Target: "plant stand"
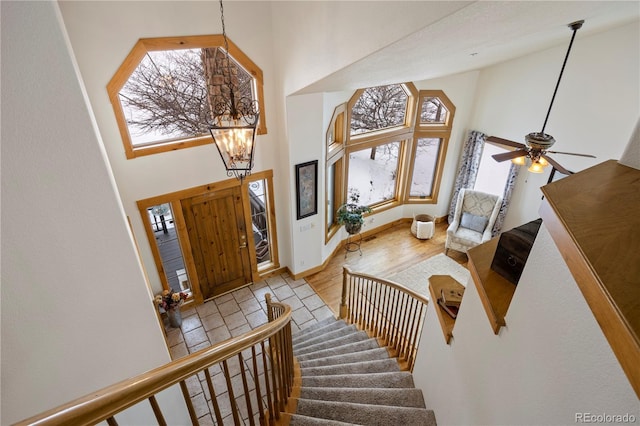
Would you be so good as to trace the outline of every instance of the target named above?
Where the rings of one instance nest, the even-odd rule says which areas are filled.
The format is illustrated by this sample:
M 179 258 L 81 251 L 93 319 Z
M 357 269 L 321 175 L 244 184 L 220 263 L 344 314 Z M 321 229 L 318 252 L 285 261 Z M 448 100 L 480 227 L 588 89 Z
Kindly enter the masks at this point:
M 347 257 L 348 253 L 353 252 L 359 252 L 361 257 L 362 255 L 361 247 L 362 237 L 359 231 L 358 233 L 354 234 L 349 233 L 345 245 L 345 258 Z

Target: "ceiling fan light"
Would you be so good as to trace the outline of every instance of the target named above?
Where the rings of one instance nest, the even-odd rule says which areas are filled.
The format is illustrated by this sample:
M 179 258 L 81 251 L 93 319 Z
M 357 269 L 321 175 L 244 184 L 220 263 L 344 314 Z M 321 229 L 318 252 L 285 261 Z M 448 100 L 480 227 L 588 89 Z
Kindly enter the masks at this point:
M 513 164 L 521 166 L 526 164 L 526 157 L 524 156 L 520 156 L 522 157 L 517 157 L 511 160 Z
M 534 173 L 543 173 L 544 169 L 544 167 L 540 162 L 536 161 L 531 164 L 531 165 L 528 169 L 529 172 Z
M 544 167 L 548 166 L 549 164 L 547 160 L 545 158 L 541 157 L 540 157 L 538 161 L 540 165 L 541 164 Z

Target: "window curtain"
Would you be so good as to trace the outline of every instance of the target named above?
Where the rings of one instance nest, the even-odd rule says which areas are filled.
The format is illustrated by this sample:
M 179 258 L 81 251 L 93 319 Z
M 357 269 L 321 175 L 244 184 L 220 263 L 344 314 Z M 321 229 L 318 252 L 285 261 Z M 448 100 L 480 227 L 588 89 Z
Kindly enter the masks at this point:
M 505 218 L 516 181 L 520 168 L 520 166 L 512 163 L 510 168 L 509 173 L 505 187 L 502 197 L 502 203 L 496 220 L 493 227 L 492 231 L 492 235 L 494 236 L 500 233 Z
M 454 186 L 448 217 L 448 222 L 452 223 L 459 192 L 463 188 L 473 188 L 477 175 L 482 153 L 487 135 L 478 131 L 472 130 L 469 133 L 464 146 L 461 160 Z

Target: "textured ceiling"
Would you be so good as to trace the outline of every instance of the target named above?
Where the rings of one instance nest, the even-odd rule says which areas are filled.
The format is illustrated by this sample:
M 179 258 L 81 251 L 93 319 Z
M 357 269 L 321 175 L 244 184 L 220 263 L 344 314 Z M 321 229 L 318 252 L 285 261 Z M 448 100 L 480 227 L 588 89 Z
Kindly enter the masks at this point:
M 559 45 L 568 46 L 572 31 L 566 25 L 583 18 L 586 22 L 576 37 L 582 37 L 616 27 L 640 19 L 640 1 L 479 1 L 462 8 L 454 13 L 415 32 L 306 87 L 297 93 L 327 92 L 353 89 L 403 81 L 418 81 L 477 69 Z

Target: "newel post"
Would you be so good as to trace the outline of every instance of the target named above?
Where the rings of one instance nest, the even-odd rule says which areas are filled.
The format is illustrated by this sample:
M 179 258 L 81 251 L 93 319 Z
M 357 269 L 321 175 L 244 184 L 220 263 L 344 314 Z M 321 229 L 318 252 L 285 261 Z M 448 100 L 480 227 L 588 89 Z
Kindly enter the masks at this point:
M 349 314 L 349 309 L 347 303 L 347 294 L 348 276 L 350 275 L 351 271 L 347 266 L 343 266 L 343 280 L 341 300 L 340 309 L 339 315 L 340 319 L 346 319 Z
M 265 300 L 267 308 L 267 312 L 268 322 L 272 322 L 274 320 L 273 315 L 271 303 L 272 299 L 272 297 L 270 293 L 266 293 L 265 296 Z

